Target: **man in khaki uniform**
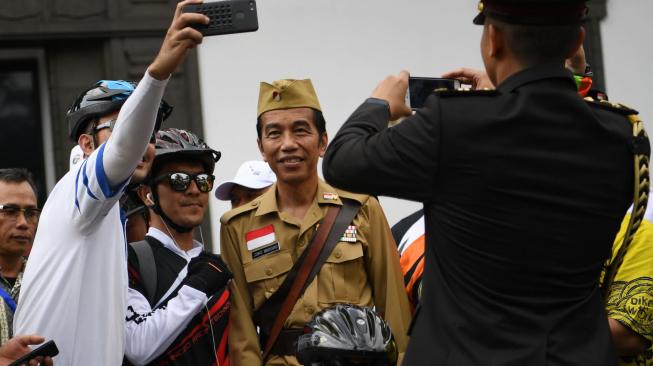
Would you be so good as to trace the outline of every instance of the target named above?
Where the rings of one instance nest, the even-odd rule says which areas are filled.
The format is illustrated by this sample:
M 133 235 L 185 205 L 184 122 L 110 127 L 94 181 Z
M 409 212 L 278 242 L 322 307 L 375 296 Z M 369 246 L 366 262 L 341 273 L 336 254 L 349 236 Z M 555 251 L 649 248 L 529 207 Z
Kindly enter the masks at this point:
M 298 365 L 292 346 L 304 325 L 316 312 L 340 302 L 372 307 L 387 320 L 394 334 L 400 355 L 405 351 L 410 313 L 395 244 L 382 209 L 375 198 L 335 189 L 319 179 L 317 172 L 318 159 L 324 155 L 328 140 L 319 102 L 310 80 L 280 80 L 271 84 L 261 83 L 257 120 L 258 145 L 262 155 L 277 176 L 277 182 L 265 193 L 248 204 L 228 212 L 221 219 L 221 253 L 224 260 L 233 272 L 231 324 L 229 342 L 232 365 L 261 365 L 263 361 L 253 314 L 280 286 L 295 262 L 302 254 L 330 205 L 342 205 L 341 197 L 361 202 L 361 207 L 346 233 L 337 244 L 316 277 L 296 303 L 275 346 L 265 361 L 265 365 Z

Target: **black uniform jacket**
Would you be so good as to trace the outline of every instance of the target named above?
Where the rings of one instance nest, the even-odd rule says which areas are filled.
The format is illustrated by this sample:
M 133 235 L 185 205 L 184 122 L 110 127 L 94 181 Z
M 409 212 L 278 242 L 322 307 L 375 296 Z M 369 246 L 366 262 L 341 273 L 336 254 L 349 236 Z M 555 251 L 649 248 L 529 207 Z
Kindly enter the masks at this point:
M 632 198 L 633 158 L 629 147 L 631 127 L 624 113 L 580 99 L 570 74 L 563 67 L 543 65 L 517 72 L 492 91 L 435 93 L 417 113 L 392 128 L 387 128 L 388 107 L 368 101 L 358 108 L 340 130 L 327 150 L 323 165 L 324 175 L 332 185 L 352 191 L 414 200 L 424 202 L 427 240 L 423 295 L 414 323 L 404 365 L 594 365 L 616 365 L 606 314 L 597 284 L 603 262 L 608 258 L 614 237 Z

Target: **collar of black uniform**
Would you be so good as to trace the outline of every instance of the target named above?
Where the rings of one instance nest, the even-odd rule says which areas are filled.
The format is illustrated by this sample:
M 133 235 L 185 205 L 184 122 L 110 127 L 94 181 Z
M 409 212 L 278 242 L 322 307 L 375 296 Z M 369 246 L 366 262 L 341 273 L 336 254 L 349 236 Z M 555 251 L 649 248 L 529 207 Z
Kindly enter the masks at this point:
M 554 78 L 569 80 L 569 88 L 577 88 L 571 72 L 561 65 L 551 64 L 545 64 L 524 69 L 510 76 L 501 83 L 497 88 L 498 91 L 502 93 L 508 93 L 526 84 L 545 79 L 556 79 Z
M 486 15 L 503 22 L 511 24 L 530 25 L 556 25 L 573 24 L 582 22 L 587 16 L 588 9 L 586 4 L 586 0 L 480 0 L 478 6 L 479 14 L 474 18 L 473 23 L 479 25 L 484 24 Z

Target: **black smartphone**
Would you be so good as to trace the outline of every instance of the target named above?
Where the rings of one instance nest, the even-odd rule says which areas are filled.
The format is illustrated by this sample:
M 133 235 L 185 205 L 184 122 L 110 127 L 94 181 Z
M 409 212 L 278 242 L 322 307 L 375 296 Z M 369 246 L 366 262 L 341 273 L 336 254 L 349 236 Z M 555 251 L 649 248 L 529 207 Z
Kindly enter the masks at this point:
M 59 354 L 59 351 L 54 341 L 53 340 L 49 340 L 33 350 L 29 353 L 23 356 L 10 364 L 8 366 L 18 366 L 27 365 L 29 361 L 35 358 L 40 357 L 53 357 Z
M 460 81 L 456 79 L 439 78 L 419 77 L 409 77 L 409 85 L 406 100 L 407 104 L 413 109 L 422 108 L 427 98 L 436 90 L 455 90 L 461 87 Z
M 204 36 L 208 36 L 248 32 L 252 32 L 258 30 L 258 22 L 256 4 L 255 0 L 226 0 L 197 4 L 193 4 L 182 7 L 182 12 L 187 13 L 202 13 L 210 18 L 209 24 L 195 24 L 191 26 L 200 31 Z

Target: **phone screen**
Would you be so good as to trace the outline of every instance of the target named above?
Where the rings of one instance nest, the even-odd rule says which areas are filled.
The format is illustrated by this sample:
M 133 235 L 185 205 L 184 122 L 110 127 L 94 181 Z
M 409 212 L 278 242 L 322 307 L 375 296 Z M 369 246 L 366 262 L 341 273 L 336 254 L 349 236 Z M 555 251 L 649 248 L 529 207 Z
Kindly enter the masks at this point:
M 427 98 L 436 90 L 442 89 L 451 90 L 459 89 L 461 84 L 459 80 L 453 79 L 420 77 L 409 77 L 409 87 L 407 95 L 407 102 L 411 108 L 422 108 Z

